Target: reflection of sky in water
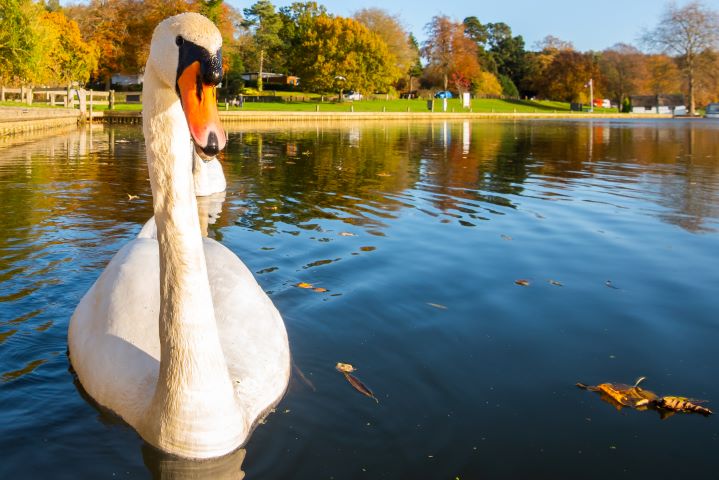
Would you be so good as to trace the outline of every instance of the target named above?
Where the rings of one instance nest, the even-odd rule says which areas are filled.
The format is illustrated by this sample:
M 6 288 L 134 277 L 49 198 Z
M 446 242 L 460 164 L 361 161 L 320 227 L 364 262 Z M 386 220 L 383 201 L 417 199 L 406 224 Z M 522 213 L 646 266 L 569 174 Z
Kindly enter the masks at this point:
M 0 468 L 0 477 L 192 476 L 219 476 L 244 470 L 254 478 L 474 478 L 569 477 L 606 478 L 621 470 L 659 477 L 678 469 L 702 479 L 715 470 L 710 448 L 714 433 L 701 418 L 674 417 L 660 424 L 651 416 L 617 414 L 597 399 L 573 390 L 573 383 L 632 382 L 639 375 L 647 376 L 651 390 L 717 400 L 715 357 L 718 270 L 708 267 L 715 263 L 719 204 L 718 123 L 670 121 L 555 121 L 459 122 L 326 125 L 229 126 L 229 146 L 222 159 L 228 182 L 226 195 L 198 201 L 207 233 L 240 256 L 282 312 L 288 328 L 296 371 L 286 397 L 237 456 L 212 466 L 178 462 L 151 451 L 119 420 L 85 402 L 74 387 L 66 358 L 66 329 L 72 310 L 114 253 L 138 232 L 153 210 L 140 128 L 99 126 L 52 136 L 0 138 L 0 199 L 4 224 L 0 236 L 0 441 L 8 459 Z M 380 400 L 379 406 L 356 393 L 333 368 L 337 360 L 353 363 Z M 682 456 L 656 456 L 669 444 L 682 444 Z M 321 290 L 296 288 L 298 282 L 308 282 Z M 529 287 L 515 285 L 517 279 L 528 279 Z

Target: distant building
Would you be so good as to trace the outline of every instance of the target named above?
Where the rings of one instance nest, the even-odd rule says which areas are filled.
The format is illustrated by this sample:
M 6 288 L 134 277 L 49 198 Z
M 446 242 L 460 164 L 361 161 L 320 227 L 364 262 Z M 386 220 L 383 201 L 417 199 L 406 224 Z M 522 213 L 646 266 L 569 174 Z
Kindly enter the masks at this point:
M 114 85 L 126 86 L 137 85 L 141 85 L 143 82 L 143 74 L 124 74 L 116 73 L 111 75 L 111 83 Z
M 295 87 L 299 86 L 300 81 L 299 77 L 295 76 L 268 72 L 263 72 L 262 75 L 263 85 L 268 86 L 284 86 Z M 247 83 L 256 85 L 259 77 L 259 72 L 248 72 L 241 74 L 241 78 Z
M 632 113 L 662 113 L 671 114 L 677 109 L 685 109 L 685 105 L 684 96 L 680 94 L 662 94 L 658 95 L 646 95 L 630 96 L 632 108 Z

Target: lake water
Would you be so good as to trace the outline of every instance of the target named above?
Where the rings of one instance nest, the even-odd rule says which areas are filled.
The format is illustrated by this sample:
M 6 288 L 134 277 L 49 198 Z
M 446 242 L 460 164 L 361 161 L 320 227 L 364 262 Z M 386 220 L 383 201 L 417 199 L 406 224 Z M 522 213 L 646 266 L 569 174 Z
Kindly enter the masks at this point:
M 0 138 L 0 452 L 0 478 L 241 478 L 282 479 L 380 479 L 622 478 L 713 477 L 719 468 L 719 429 L 716 417 L 680 414 L 662 421 L 655 411 L 619 411 L 574 383 L 633 382 L 639 375 L 648 377 L 643 386 L 656 392 L 709 400 L 708 407 L 719 405 L 719 233 L 719 122 L 669 121 L 543 121 L 326 124 L 231 127 L 224 165 L 229 187 L 219 215 L 207 232 L 241 257 L 284 315 L 295 366 L 287 395 L 241 451 L 219 461 L 196 463 L 169 458 L 146 446 L 134 431 L 84 398 L 68 368 L 66 332 L 74 308 L 115 252 L 136 234 L 152 212 L 141 129 L 103 126 L 51 136 Z M 336 362 L 353 363 L 361 380 L 376 393 L 379 403 L 356 392 L 334 367 Z M 301 281 L 329 290 L 322 293 L 294 286 Z

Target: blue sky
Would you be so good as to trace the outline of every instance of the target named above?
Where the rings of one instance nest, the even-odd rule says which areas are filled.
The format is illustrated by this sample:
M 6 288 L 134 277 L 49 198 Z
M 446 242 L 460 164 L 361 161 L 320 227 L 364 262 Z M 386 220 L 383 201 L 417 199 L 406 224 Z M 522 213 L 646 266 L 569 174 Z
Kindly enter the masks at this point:
M 433 16 L 442 14 L 459 21 L 468 16 L 477 16 L 482 23 L 503 22 L 510 26 L 514 34 L 523 36 L 528 49 L 541 39 L 550 34 L 573 43 L 578 50 L 602 50 L 619 42 L 637 44 L 637 39 L 643 30 L 654 28 L 667 2 L 663 0 L 604 0 L 600 1 L 564 0 L 349 0 L 318 0 L 318 3 L 325 5 L 330 13 L 349 17 L 358 9 L 376 6 L 399 16 L 406 28 L 421 41 L 425 38 L 424 27 Z M 252 4 L 255 0 L 225 0 L 240 10 Z M 704 0 L 704 5 L 719 11 L 719 0 Z M 273 4 L 279 7 L 291 4 L 293 0 L 272 0 Z M 676 5 L 685 5 L 689 0 L 677 0 Z

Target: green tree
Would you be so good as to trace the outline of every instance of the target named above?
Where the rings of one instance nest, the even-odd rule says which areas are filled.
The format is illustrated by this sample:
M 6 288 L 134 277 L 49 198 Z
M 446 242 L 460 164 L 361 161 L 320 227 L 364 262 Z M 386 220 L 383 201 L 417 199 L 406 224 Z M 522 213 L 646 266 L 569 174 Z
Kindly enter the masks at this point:
M 266 55 L 279 47 L 281 43 L 279 32 L 282 27 L 282 21 L 273 4 L 268 0 L 259 0 L 249 8 L 244 9 L 245 19 L 243 23 L 244 27 L 248 28 L 252 31 L 255 45 L 258 53 L 258 80 L 257 87 L 261 93 L 263 89 L 263 73 L 265 58 Z
M 279 36 L 281 41 L 281 57 L 283 61 L 280 67 L 285 74 L 296 74 L 301 55 L 302 44 L 306 37 L 306 35 L 316 18 L 322 15 L 328 15 L 325 7 L 313 1 L 307 2 L 295 2 L 288 6 L 283 7 L 279 9 L 279 14 L 282 22 L 282 26 L 279 32 Z
M 378 91 L 386 91 L 399 77 L 401 73 L 394 64 L 394 58 L 390 54 L 386 45 L 377 35 L 371 32 L 363 25 L 352 19 L 320 15 L 311 22 L 298 52 L 297 73 L 302 79 L 303 84 L 318 92 L 348 89 L 359 91 L 366 94 Z

